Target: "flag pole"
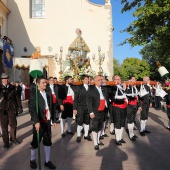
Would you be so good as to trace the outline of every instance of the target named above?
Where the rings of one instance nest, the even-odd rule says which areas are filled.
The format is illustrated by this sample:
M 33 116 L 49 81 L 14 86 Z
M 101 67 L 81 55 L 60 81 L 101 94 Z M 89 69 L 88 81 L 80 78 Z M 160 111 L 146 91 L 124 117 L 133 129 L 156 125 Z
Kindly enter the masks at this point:
M 41 170 L 41 163 L 40 150 L 40 144 L 39 131 L 37 132 L 37 136 L 38 150 L 38 158 L 39 170 Z M 38 87 L 36 83 L 36 111 L 37 115 L 39 115 L 38 110 Z M 36 74 L 36 80 L 38 77 L 37 72 Z

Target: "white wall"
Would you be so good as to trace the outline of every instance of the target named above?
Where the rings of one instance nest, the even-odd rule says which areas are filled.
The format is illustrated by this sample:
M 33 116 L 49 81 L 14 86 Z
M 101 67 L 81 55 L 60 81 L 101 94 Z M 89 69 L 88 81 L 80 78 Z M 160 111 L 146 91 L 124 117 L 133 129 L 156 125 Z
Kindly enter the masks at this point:
M 97 50 L 99 45 L 101 46 L 102 50 L 101 52 L 105 53 L 106 58 L 102 67 L 109 77 L 111 77 L 113 73 L 113 65 L 112 26 L 112 16 L 111 5 L 107 5 L 101 6 L 90 3 L 86 0 L 46 0 L 46 19 L 34 19 L 30 18 L 30 7 L 29 0 L 8 0 L 8 8 L 12 11 L 8 18 L 8 35 L 13 41 L 15 48 L 15 56 L 18 57 L 27 55 L 31 55 L 34 51 L 34 47 L 39 46 L 41 47 L 41 55 L 54 55 L 55 53 L 59 53 L 60 46 L 63 46 L 63 52 L 64 58 L 68 51 L 69 47 L 73 41 L 78 35 L 74 32 L 79 27 L 82 31 L 82 36 L 85 41 L 89 47 L 91 51 L 88 56 L 92 57 L 93 54 L 96 54 L 96 58 L 98 58 Z M 91 63 L 98 73 L 98 67 L 92 61 Z M 28 51 L 26 54 L 22 49 L 27 46 Z M 56 73 L 60 72 L 59 71 L 59 67 L 57 65 Z M 48 47 L 52 47 L 52 51 L 48 51 Z

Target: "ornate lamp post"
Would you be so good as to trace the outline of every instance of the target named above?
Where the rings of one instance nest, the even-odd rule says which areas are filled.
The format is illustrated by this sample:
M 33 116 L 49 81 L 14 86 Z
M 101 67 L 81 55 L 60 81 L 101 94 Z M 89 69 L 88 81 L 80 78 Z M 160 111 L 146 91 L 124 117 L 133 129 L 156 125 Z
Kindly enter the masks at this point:
M 94 59 L 96 58 L 95 55 L 95 53 L 92 57 L 93 61 L 98 65 L 99 65 L 99 70 L 98 74 L 101 75 L 103 74 L 103 70 L 101 66 L 102 66 L 103 63 L 105 58 L 105 54 L 103 52 L 101 55 L 101 46 L 98 46 L 98 51 L 99 59 L 97 60 L 98 59 Z
M 60 64 L 60 68 L 59 75 L 60 73 L 59 80 L 59 81 L 63 81 L 63 75 L 62 77 L 63 71 L 62 70 L 63 58 L 62 57 L 63 47 L 60 47 L 60 55 L 58 59 L 58 54 L 55 54 L 55 61 L 56 61 L 59 66 Z

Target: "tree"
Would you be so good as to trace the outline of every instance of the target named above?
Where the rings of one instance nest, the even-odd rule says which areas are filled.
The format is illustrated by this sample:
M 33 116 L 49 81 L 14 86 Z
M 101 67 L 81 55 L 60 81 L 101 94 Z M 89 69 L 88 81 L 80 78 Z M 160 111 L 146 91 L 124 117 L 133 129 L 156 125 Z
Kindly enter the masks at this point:
M 141 60 L 137 58 L 126 58 L 123 62 L 121 66 L 121 70 L 120 75 L 121 76 L 123 80 L 128 80 L 129 78 L 129 76 L 134 75 L 136 78 L 137 79 L 141 80 L 144 76 L 150 76 L 150 70 L 149 66 L 146 62 L 145 60 Z
M 116 59 L 113 60 L 114 71 L 114 75 L 120 75 L 121 70 L 121 66 L 118 60 Z
M 120 44 L 130 43 L 131 46 L 134 46 L 141 45 L 145 47 L 140 51 L 140 55 L 141 54 L 143 59 L 147 61 L 147 62 L 150 66 L 151 70 L 151 75 L 152 79 L 160 79 L 159 73 L 155 72 L 157 69 L 156 65 L 156 61 L 158 61 L 169 70 L 170 68 L 170 13 L 170 0 L 122 0 L 121 2 L 124 6 L 122 9 L 122 13 L 127 11 L 134 10 L 133 15 L 136 19 L 130 24 L 128 28 L 125 29 L 121 32 L 126 32 L 130 34 L 131 36 L 123 42 Z
M 137 10 L 132 15 L 138 19 L 131 23 L 129 27 L 123 30 L 123 32 L 127 32 L 132 36 L 124 41 L 123 44 L 125 43 L 129 43 L 133 46 L 140 45 L 145 45 L 153 41 L 153 40 L 158 41 L 162 44 L 162 47 L 170 52 L 169 44 L 170 40 L 170 0 L 121 0 L 122 4 L 124 4 L 124 6 L 122 10 L 122 13 L 130 10 L 135 8 Z
M 157 69 L 156 62 L 158 61 L 169 70 L 170 70 L 170 54 L 169 54 L 165 51 L 164 50 L 160 44 L 159 41 L 152 41 L 152 42 L 144 47 L 140 52 L 140 55 L 141 53 L 143 59 L 147 61 L 146 62 L 150 65 L 151 79 L 154 80 L 160 80 L 161 78 L 160 74 L 157 71 L 158 67 Z

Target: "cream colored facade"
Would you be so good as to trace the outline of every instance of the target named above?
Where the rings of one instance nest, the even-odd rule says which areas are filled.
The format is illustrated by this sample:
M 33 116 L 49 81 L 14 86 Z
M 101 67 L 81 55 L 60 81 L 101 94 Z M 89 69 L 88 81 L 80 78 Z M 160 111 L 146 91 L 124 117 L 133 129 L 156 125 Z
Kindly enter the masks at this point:
M 0 33 L 2 37 L 7 35 L 7 19 L 8 15 L 10 12 L 10 11 L 7 7 L 7 0 L 0 0 L 0 22 L 1 32 Z
M 76 29 L 79 28 L 82 30 L 82 36 L 85 41 L 90 49 L 90 53 L 88 53 L 89 58 L 90 57 L 93 70 L 98 71 L 98 65 L 91 59 L 94 53 L 96 55 L 96 59 L 98 59 L 98 46 L 101 46 L 101 53 L 105 53 L 105 59 L 103 63 L 102 67 L 105 73 L 111 78 L 113 74 L 113 51 L 112 28 L 112 7 L 109 0 L 105 1 L 105 5 L 100 5 L 94 4 L 86 0 L 45 0 L 45 19 L 34 19 L 30 17 L 30 0 L 8 0 L 8 8 L 12 11 L 8 18 L 8 36 L 13 40 L 13 44 L 15 49 L 15 57 L 30 56 L 35 51 L 35 47 L 40 47 L 42 56 L 49 57 L 49 65 L 47 71 L 49 76 L 55 76 L 59 77 L 59 65 L 57 65 L 53 56 L 57 53 L 60 54 L 60 47 L 63 46 L 63 60 L 68 53 L 68 49 L 71 44 L 77 36 Z M 21 72 L 24 72 L 20 70 L 16 71 L 15 79 L 22 78 Z M 25 46 L 28 52 L 24 52 L 24 48 Z

